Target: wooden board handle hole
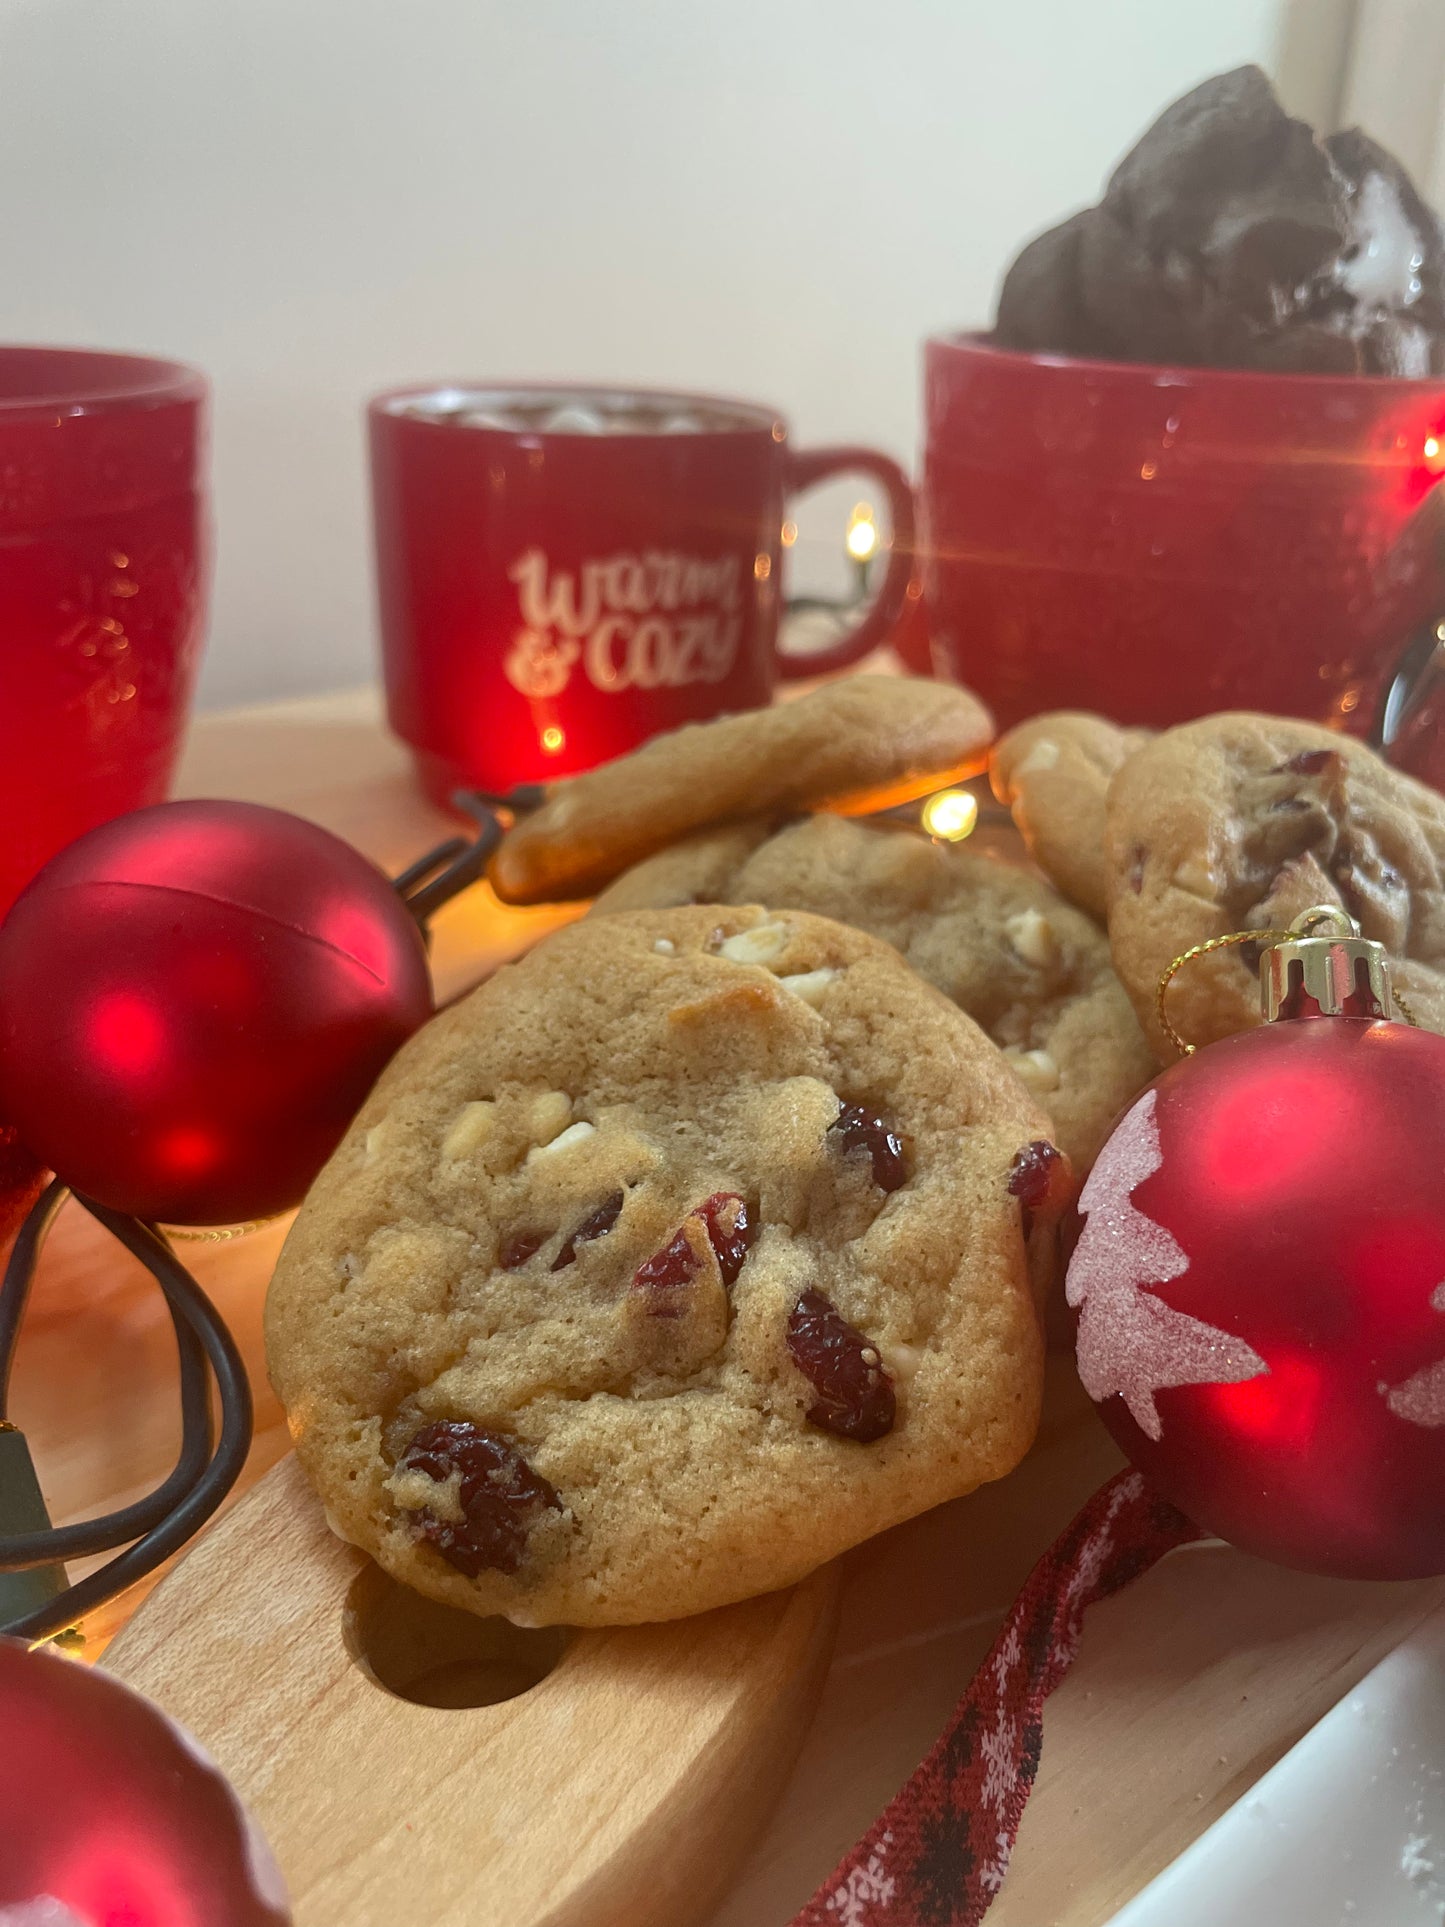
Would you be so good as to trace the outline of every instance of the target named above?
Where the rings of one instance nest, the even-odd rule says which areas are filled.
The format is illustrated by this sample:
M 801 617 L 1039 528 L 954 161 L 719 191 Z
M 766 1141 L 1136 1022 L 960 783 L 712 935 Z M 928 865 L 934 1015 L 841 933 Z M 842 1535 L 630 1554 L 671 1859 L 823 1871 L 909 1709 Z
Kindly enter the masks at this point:
M 405 1701 L 436 1708 L 463 1709 L 499 1704 L 528 1692 L 554 1669 L 566 1648 L 570 1630 L 562 1627 L 522 1628 L 502 1618 L 484 1618 L 438 1603 L 402 1586 L 369 1561 L 349 1587 L 343 1612 L 343 1636 L 347 1650 L 362 1670 L 382 1688 Z

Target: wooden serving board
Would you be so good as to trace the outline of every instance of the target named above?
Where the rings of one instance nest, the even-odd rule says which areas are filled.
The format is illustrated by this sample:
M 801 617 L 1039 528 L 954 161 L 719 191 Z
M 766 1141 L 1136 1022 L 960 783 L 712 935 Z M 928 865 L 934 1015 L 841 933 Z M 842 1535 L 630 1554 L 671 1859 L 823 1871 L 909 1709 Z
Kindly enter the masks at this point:
M 1098 1927 L 1230 1803 L 1445 1596 L 1442 1582 L 1379 1586 L 1308 1578 L 1214 1547 L 1179 1553 L 1090 1616 L 1075 1669 L 1047 1709 L 1042 1769 L 989 1927 Z M 745 1859 L 710 1919 L 710 1927 L 782 1927 L 869 1824 L 931 1745 L 1033 1561 L 1120 1459 L 1063 1359 L 1053 1359 L 1039 1444 L 1011 1478 L 877 1537 L 844 1560 L 840 1625 L 833 1660 L 794 1772 L 745 1842 Z M 168 1318 L 154 1285 L 82 1212 L 66 1209 L 47 1248 L 15 1370 L 14 1414 L 29 1436 L 53 1518 L 69 1521 L 131 1500 L 165 1474 L 175 1453 L 174 1356 Z M 182 772 L 181 794 L 240 796 L 293 809 L 348 837 L 388 867 L 399 868 L 451 829 L 414 791 L 402 750 L 384 733 L 374 692 L 200 719 Z M 183 1246 L 183 1254 L 232 1327 L 252 1372 L 258 1432 L 244 1482 L 257 1481 L 288 1449 L 283 1421 L 265 1379 L 260 1336 L 261 1299 L 286 1226 L 276 1223 L 231 1244 Z M 437 918 L 433 956 L 440 997 L 451 996 L 573 912 L 505 910 L 480 886 Z M 140 1588 L 86 1622 L 87 1652 L 95 1656 L 140 1605 Z M 331 1784 L 332 1756 L 319 1754 L 309 1772 L 319 1790 Z M 402 1908 L 391 1927 L 429 1927 L 425 1917 Z M 117 1662 L 128 1669 L 145 1648 L 116 1645 Z M 147 1666 L 170 1678 L 160 1639 Z M 565 1825 L 555 1853 L 565 1862 L 572 1840 Z
M 521 1629 L 435 1605 L 389 1580 L 363 1554 L 333 1536 L 293 1457 L 287 1457 L 174 1570 L 110 1647 L 104 1664 L 184 1723 L 212 1753 L 260 1822 L 287 1877 L 298 1927 L 692 1927 L 718 1899 L 792 1767 L 828 1663 L 837 1616 L 838 1568 L 830 1566 L 794 1589 L 672 1624 L 574 1633 Z

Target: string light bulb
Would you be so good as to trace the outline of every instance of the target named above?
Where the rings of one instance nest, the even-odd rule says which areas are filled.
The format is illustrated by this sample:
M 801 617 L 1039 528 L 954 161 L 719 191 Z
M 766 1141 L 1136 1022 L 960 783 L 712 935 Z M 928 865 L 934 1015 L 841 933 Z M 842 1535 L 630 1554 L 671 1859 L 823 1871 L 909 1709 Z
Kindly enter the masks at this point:
M 858 502 L 854 507 L 850 515 L 845 534 L 845 546 L 850 557 L 857 563 L 867 563 L 876 555 L 880 542 L 879 532 L 872 507 L 866 502 Z
M 952 789 L 938 792 L 926 800 L 921 813 L 922 826 L 929 835 L 950 842 L 962 841 L 973 832 L 978 820 L 978 801 L 972 793 L 966 790 Z

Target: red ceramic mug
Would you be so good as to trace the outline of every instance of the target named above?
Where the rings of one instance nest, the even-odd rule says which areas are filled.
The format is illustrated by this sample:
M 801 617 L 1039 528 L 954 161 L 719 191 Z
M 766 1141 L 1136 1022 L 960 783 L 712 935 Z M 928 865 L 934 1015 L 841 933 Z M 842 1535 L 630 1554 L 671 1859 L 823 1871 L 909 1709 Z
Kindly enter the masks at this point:
M 181 741 L 203 641 L 208 556 L 204 488 L 206 383 L 196 371 L 174 363 L 109 352 L 0 346 L 0 672 L 0 916 L 47 859 L 84 831 L 112 817 L 165 798 Z
M 913 545 L 911 491 L 894 461 L 865 447 L 793 450 L 778 414 L 764 407 L 693 395 L 558 387 L 497 388 L 459 385 L 393 391 L 370 403 L 369 424 L 381 632 L 391 726 L 412 748 L 427 793 L 444 802 L 458 786 L 497 791 L 586 769 L 681 724 L 768 703 L 779 678 L 828 672 L 856 660 L 885 637 L 904 603 Z M 788 494 L 851 471 L 875 477 L 890 501 L 894 541 L 881 590 L 856 627 L 824 651 L 794 656 L 778 648 L 783 521 Z
M 1097 709 L 1127 724 L 1163 726 L 1229 706 L 1301 715 L 1368 734 L 1378 730 L 1386 694 L 1408 645 L 1445 617 L 1437 479 L 1445 469 L 1445 379 L 1413 381 L 1157 367 L 1008 352 L 972 336 L 931 340 L 925 358 L 925 450 L 920 512 L 923 579 L 939 669 L 978 690 L 1004 728 L 1043 707 Z

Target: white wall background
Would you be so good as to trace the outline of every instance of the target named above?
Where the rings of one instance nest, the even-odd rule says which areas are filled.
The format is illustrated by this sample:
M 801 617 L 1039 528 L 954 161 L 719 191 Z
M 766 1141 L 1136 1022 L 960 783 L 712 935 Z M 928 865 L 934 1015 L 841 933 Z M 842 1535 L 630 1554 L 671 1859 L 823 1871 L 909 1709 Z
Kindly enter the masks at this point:
M 213 377 L 219 563 L 204 701 L 211 705 L 356 683 L 370 676 L 373 628 L 360 405 L 371 389 L 430 374 L 586 377 L 716 388 L 781 404 L 802 440 L 871 439 L 908 458 L 915 447 L 917 342 L 929 329 L 986 319 L 998 273 L 1023 237 L 1092 197 L 1114 158 L 1167 100 L 1212 70 L 1273 54 L 1276 0 L 462 0 L 0 0 L 0 333 L 24 339 L 155 349 L 197 361 Z

